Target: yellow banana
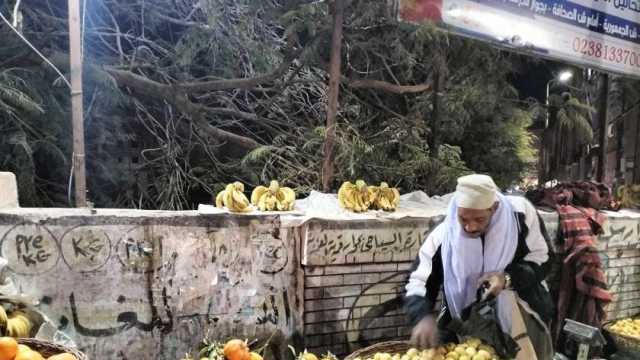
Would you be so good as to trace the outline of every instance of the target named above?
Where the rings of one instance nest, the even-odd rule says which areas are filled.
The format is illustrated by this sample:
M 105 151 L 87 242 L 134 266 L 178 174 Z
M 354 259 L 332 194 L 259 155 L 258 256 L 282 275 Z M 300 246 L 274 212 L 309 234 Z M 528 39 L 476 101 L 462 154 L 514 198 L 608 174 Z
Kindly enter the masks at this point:
M 224 192 L 223 199 L 223 203 L 227 209 L 232 210 L 234 206 L 232 192 L 233 194 L 234 189 L 233 184 L 228 184 Z
M 8 336 L 19 338 L 25 337 L 29 337 L 32 328 L 32 324 L 24 312 L 16 311 L 9 316 L 7 322 L 6 328 Z
M 400 194 L 398 189 L 396 188 L 391 188 L 392 191 L 394 196 L 393 198 L 392 205 L 394 208 L 395 209 L 399 205 L 400 201 Z
M 371 207 L 375 209 L 389 211 L 394 211 L 398 205 L 400 200 L 400 196 L 399 191 L 395 188 L 390 188 L 386 182 L 382 182 L 379 187 L 369 186 L 370 193 L 371 192 L 377 193 L 375 197 L 369 197 L 373 199 L 371 203 Z
M 295 205 L 296 195 L 294 190 L 288 187 L 284 187 L 279 190 L 284 194 L 284 201 L 285 201 L 287 205 L 285 210 L 293 210 Z
M 270 187 L 259 186 L 255 189 L 252 195 L 252 202 L 262 211 L 285 211 L 293 209 L 296 195 L 292 189 L 287 187 L 281 187 L 277 180 L 271 180 L 269 186 Z
M 338 192 L 338 198 L 341 206 L 346 209 L 356 212 L 360 212 L 367 211 L 371 203 L 371 194 L 366 184 L 363 180 L 357 180 L 354 184 L 348 181 L 342 184 Z
M 269 211 L 275 211 L 277 208 L 277 198 L 274 196 L 268 196 L 266 200 L 267 207 Z
M 232 196 L 234 203 L 234 205 L 238 208 L 243 209 L 249 206 L 249 201 L 246 197 L 242 192 L 236 190 L 232 192 Z
M 0 329 L 2 328 L 6 328 L 8 321 L 8 317 L 4 307 L 0 306 Z
M 264 192 L 261 197 L 259 199 L 256 205 L 260 211 L 266 211 L 268 210 L 266 202 L 267 196 L 266 192 L 265 194 Z
M 339 189 L 338 194 L 338 199 L 340 204 L 342 208 L 350 210 L 353 210 L 355 205 L 351 202 L 351 198 L 349 193 L 353 185 L 349 182 L 348 181 L 343 183 Z
M 370 205 L 370 198 L 367 185 L 363 180 L 357 180 L 356 183 L 356 189 L 355 191 L 357 200 L 358 200 L 361 207 L 361 211 L 367 211 Z
M 225 190 L 221 190 L 217 195 L 215 199 L 215 203 L 216 207 L 221 208 L 225 207 L 224 206 L 223 199 L 225 192 Z
M 257 186 L 253 191 L 251 197 L 251 202 L 252 204 L 257 206 L 262 196 L 270 190 L 267 187 L 263 186 Z
M 251 211 L 250 202 L 244 194 L 244 185 L 239 182 L 234 182 L 236 183 L 228 184 L 225 188 L 225 190 L 221 191 L 216 197 L 216 207 L 226 207 L 229 211 L 236 212 L 246 212 Z

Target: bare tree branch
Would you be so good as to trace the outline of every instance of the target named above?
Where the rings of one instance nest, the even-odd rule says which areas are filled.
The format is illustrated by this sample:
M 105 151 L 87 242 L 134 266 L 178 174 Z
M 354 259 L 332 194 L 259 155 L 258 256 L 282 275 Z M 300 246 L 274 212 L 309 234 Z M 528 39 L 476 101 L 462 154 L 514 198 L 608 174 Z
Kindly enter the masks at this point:
M 232 156 L 241 156 L 254 149 L 259 146 L 259 143 L 252 139 L 247 137 L 238 135 L 212 126 L 206 119 L 207 111 L 222 114 L 244 118 L 257 119 L 254 114 L 243 113 L 228 109 L 210 108 L 200 105 L 195 104 L 189 100 L 186 94 L 179 91 L 175 86 L 159 83 L 128 71 L 106 68 L 105 70 L 112 76 L 120 86 L 127 87 L 139 96 L 163 98 L 182 112 L 189 116 L 198 126 L 208 132 L 210 136 L 222 142 L 226 142 L 235 145 L 229 148 Z
M 285 74 L 294 58 L 288 58 L 275 70 L 273 72 L 263 75 L 251 78 L 242 78 L 218 80 L 199 82 L 177 84 L 176 86 L 183 91 L 189 93 L 237 89 L 251 89 L 259 85 L 273 81 Z
M 426 92 L 431 90 L 431 84 L 409 85 L 398 85 L 383 81 L 375 80 L 352 80 L 347 82 L 348 85 L 353 88 L 367 88 L 381 90 L 397 94 L 416 93 Z

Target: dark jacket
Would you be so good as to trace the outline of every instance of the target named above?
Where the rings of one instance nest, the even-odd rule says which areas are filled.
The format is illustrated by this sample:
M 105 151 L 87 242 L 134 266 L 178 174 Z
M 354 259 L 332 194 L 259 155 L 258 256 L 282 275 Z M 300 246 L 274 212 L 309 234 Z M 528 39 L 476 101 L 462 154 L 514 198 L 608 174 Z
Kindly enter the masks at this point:
M 511 196 L 507 196 L 508 201 L 512 204 L 518 220 L 518 246 L 513 260 L 504 270 L 511 276 L 512 287 L 521 299 L 528 303 L 532 310 L 536 312 L 544 322 L 548 324 L 554 315 L 554 306 L 547 288 L 543 284 L 548 270 L 546 265 L 549 259 L 549 241 L 544 224 L 533 205 L 526 198 Z M 406 287 L 405 306 L 411 325 L 414 325 L 427 315 L 433 312 L 435 304 L 443 284 L 443 268 L 441 254 L 441 244 L 446 230 L 444 223 L 440 223 L 429 235 L 422 245 Z M 443 310 L 446 311 L 446 303 L 443 296 Z

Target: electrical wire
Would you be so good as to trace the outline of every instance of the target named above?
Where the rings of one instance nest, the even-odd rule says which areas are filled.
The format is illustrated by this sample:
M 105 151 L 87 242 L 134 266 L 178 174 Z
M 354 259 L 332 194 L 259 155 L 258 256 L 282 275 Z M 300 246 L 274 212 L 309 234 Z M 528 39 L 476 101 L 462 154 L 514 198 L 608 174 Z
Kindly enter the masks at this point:
M 54 70 L 63 80 L 67 86 L 71 89 L 72 87 L 70 83 L 67 79 L 57 67 L 49 60 L 27 39 L 7 20 L 0 11 L 0 17 L 11 29 L 14 32 L 40 57 L 50 66 L 54 69 Z
M 69 206 L 73 207 L 73 205 L 71 199 L 71 193 L 73 180 L 73 176 L 75 165 L 75 152 L 72 153 L 72 158 L 68 183 L 68 190 L 67 194 L 68 202 Z
M 82 16 L 81 25 L 81 57 L 83 60 L 84 56 L 84 47 L 85 39 L 84 41 L 85 35 L 85 19 L 87 3 L 87 0 L 83 0 Z

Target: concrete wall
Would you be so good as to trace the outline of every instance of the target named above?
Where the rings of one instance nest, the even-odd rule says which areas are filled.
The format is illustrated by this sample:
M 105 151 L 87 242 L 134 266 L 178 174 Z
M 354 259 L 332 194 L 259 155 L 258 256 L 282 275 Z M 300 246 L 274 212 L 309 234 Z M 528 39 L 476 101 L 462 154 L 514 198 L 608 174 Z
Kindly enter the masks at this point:
M 274 342 L 273 352 L 281 354 L 287 351 L 284 342 L 299 339 L 312 351 L 345 354 L 370 343 L 406 337 L 409 330 L 405 324 L 400 301 L 409 268 L 425 236 L 443 217 L 386 220 L 376 219 L 343 221 L 311 220 L 304 222 L 292 217 L 215 215 L 205 216 L 192 212 L 99 210 L 93 215 L 88 210 L 16 209 L 0 212 L 0 252 L 9 262 L 11 273 L 21 290 L 39 302 L 39 307 L 93 359 L 177 359 L 187 351 L 193 349 L 205 334 L 221 339 L 232 336 L 265 338 L 276 331 L 283 336 Z M 599 244 L 609 282 L 617 300 L 609 309 L 610 317 L 624 317 L 640 311 L 640 216 L 627 213 L 610 218 Z M 543 217 L 552 236 L 557 232 L 557 215 L 545 213 Z
M 305 300 L 304 327 L 305 343 L 311 352 L 323 353 L 329 350 L 335 354 L 349 353 L 356 348 L 369 345 L 376 342 L 406 337 L 410 330 L 406 325 L 406 320 L 402 308 L 402 296 L 409 270 L 425 237 L 442 218 L 442 215 L 427 219 L 398 220 L 391 223 L 380 221 L 311 221 L 306 226 L 303 259 L 305 279 Z
M 306 344 L 311 350 L 321 353 L 328 350 L 337 354 L 349 353 L 358 348 L 378 342 L 407 338 L 410 331 L 406 326 L 401 300 L 410 267 L 424 238 L 443 217 L 436 216 L 429 219 L 396 221 L 392 223 L 379 221 L 343 222 L 315 221 L 308 224 L 302 258 L 305 277 L 305 311 L 304 315 Z M 598 247 L 600 251 L 606 276 L 615 300 L 607 309 L 609 319 L 623 318 L 640 313 L 640 214 L 625 211 L 617 214 L 611 213 L 604 232 L 599 238 Z M 558 228 L 558 218 L 556 213 L 540 212 L 551 238 L 556 239 Z M 560 263 L 553 267 L 558 270 Z M 554 253 L 561 250 L 553 248 Z
M 302 329 L 302 283 L 298 280 L 300 251 L 290 228 L 282 227 L 277 217 L 226 216 L 206 217 L 191 213 L 128 211 L 99 211 L 97 215 L 88 215 L 85 211 L 51 210 L 30 214 L 28 209 L 0 215 L 1 255 L 7 259 L 14 278 L 21 291 L 39 301 L 39 307 L 93 359 L 177 359 L 187 351 L 192 350 L 207 333 L 220 338 L 235 335 L 251 338 L 268 335 L 277 330 L 291 338 L 297 329 Z
M 0 208 L 14 208 L 18 207 L 18 194 L 16 178 L 14 174 L 10 172 L 0 172 Z

